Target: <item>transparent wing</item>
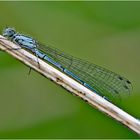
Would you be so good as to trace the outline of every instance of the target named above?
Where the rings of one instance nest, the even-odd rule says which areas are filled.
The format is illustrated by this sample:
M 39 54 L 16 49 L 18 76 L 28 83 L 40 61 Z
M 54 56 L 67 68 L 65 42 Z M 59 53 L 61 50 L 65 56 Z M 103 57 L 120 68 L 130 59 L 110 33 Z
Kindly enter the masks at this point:
M 44 46 L 38 43 L 38 49 L 45 53 L 46 54 L 52 59 L 60 64 L 65 68 L 69 70 L 79 77 L 82 80 L 88 84 L 92 87 L 98 92 L 104 96 L 109 97 L 107 96 L 112 96 L 114 97 L 119 96 L 122 94 L 129 94 L 132 89 L 132 86 L 130 81 L 123 77 L 115 73 L 104 68 L 80 59 L 72 56 L 70 55 L 65 54 L 57 49 L 53 49 L 47 46 Z

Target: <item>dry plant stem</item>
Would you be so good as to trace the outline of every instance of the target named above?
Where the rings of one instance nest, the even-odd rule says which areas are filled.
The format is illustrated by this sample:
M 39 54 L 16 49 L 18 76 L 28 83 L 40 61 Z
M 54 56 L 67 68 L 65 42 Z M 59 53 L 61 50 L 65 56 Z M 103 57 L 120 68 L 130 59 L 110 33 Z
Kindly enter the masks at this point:
M 109 102 L 92 91 L 88 89 L 63 73 L 53 67 L 40 59 L 37 60 L 37 57 L 23 49 L 17 49 L 16 51 L 16 48 L 20 48 L 20 47 L 9 41 L 2 36 L 0 34 L 0 49 L 5 51 L 14 57 L 19 60 L 23 63 L 35 70 L 39 73 L 50 79 L 56 83 L 60 85 L 69 91 L 73 94 L 80 97 L 81 98 L 94 107 L 103 112 L 114 119 L 120 122 L 129 128 L 134 131 L 138 134 L 140 134 L 140 121 L 127 113 L 121 109 Z M 41 66 L 38 66 L 38 62 L 39 60 L 39 65 Z

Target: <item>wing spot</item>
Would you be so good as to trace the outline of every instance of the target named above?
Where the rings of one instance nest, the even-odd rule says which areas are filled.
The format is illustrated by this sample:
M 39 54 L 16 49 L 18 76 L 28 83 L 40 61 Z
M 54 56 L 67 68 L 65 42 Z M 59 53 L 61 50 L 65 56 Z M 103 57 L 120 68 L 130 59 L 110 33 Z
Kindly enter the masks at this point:
M 123 78 L 119 76 L 118 78 L 121 80 L 123 80 Z
M 129 80 L 125 81 L 129 84 L 131 84 L 131 82 Z
M 125 84 L 124 87 L 124 88 L 129 89 Z

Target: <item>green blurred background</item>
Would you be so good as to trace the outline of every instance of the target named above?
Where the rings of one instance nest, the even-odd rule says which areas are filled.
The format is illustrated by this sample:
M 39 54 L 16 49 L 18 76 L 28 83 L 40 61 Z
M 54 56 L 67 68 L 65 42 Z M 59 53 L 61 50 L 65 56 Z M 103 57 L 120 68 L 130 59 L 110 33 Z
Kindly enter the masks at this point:
M 139 88 L 140 77 L 140 2 L 0 2 L 0 30 L 7 26 L 14 27 L 18 31 L 32 36 L 41 42 L 52 45 L 63 51 L 102 66 L 126 77 L 133 83 L 133 90 L 130 96 L 122 99 L 121 103 L 117 104 L 122 108 L 129 113 L 138 118 L 140 118 L 140 113 L 139 109 L 140 103 L 140 86 Z M 117 122 L 108 117 L 99 111 L 93 108 L 78 98 L 73 96 L 67 91 L 33 71 L 29 77 L 28 74 L 29 68 L 2 51 L 0 54 L 0 138 L 139 138 L 136 134 Z

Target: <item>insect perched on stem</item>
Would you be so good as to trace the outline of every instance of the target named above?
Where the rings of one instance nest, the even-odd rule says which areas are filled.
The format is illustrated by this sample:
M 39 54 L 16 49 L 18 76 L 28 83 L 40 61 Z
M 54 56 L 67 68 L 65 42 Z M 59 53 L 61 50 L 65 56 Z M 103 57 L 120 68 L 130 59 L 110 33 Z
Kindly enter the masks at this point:
M 52 65 L 77 81 L 89 89 L 96 92 L 96 93 L 105 98 L 113 97 L 120 97 L 121 94 L 129 94 L 132 88 L 131 82 L 125 78 L 111 71 L 104 68 L 80 59 L 64 53 L 56 49 L 51 48 L 48 46 L 43 45 L 31 37 L 18 33 L 12 28 L 6 28 L 3 32 L 3 36 L 20 46 L 23 49 L 25 49 L 31 52 L 38 58 L 40 58 L 46 62 L 50 63 Z

